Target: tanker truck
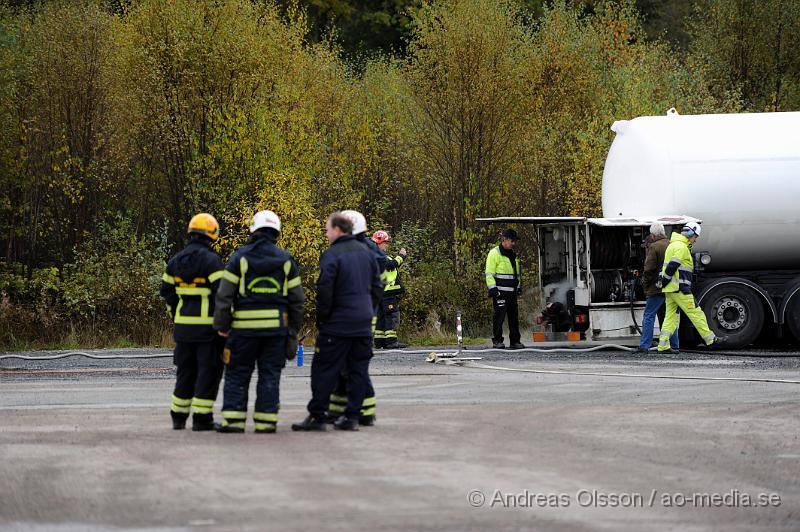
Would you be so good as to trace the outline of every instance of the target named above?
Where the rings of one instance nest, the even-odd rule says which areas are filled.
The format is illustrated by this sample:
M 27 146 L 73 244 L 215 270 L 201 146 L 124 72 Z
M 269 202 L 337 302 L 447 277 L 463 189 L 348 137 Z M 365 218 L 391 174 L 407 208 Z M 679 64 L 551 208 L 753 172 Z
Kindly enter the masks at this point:
M 488 223 L 533 224 L 537 248 L 538 282 L 548 303 L 558 301 L 564 305 L 572 320 L 571 331 L 586 340 L 636 341 L 645 301 L 639 280 L 645 253 L 642 243 L 652 222 L 662 222 L 668 235 L 689 221 L 702 221 L 702 236 L 695 245 L 695 297 L 715 335 L 728 337 L 731 347 L 745 347 L 761 337 L 785 338 L 789 333 L 800 341 L 800 112 L 702 115 L 680 115 L 672 109 L 664 116 L 648 116 L 614 122 L 611 128 L 616 134 L 605 164 L 602 187 L 603 218 L 565 217 L 504 217 L 479 219 Z M 694 345 L 699 339 L 685 316 L 680 329 L 682 346 Z

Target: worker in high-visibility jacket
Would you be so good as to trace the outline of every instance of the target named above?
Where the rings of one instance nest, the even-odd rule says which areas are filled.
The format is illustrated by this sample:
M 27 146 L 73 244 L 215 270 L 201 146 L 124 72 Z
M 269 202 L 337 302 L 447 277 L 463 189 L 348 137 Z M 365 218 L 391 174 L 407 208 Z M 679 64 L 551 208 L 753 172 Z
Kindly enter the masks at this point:
M 691 247 L 700 235 L 701 227 L 699 223 L 692 222 L 685 225 L 680 233 L 675 232 L 671 235 L 670 243 L 665 252 L 664 262 L 660 278 L 657 282 L 657 286 L 661 288 L 666 300 L 666 316 L 661 331 L 658 348 L 658 352 L 671 352 L 670 339 L 673 334 L 677 334 L 680 319 L 679 308 L 688 317 L 697 330 L 703 340 L 708 346 L 723 347 L 727 342 L 727 337 L 718 337 L 710 330 L 704 313 L 700 307 L 696 306 L 692 288 L 694 272 L 694 262 L 692 256 Z
M 256 433 L 275 433 L 278 419 L 280 377 L 287 360 L 293 359 L 297 351 L 298 331 L 302 325 L 304 296 L 299 270 L 292 256 L 276 244 L 281 228 L 280 218 L 273 211 L 265 210 L 255 214 L 250 230 L 252 236 L 248 243 L 236 250 L 226 267 L 217 294 L 214 327 L 221 335 L 228 338 L 225 350 L 225 377 L 221 432 L 234 433 L 244 432 L 247 417 L 249 384 L 254 368 L 258 367 L 257 394 L 253 416 Z
M 220 355 L 224 344 L 212 328 L 215 294 L 223 273 L 223 263 L 219 255 L 209 247 L 219 237 L 219 225 L 216 219 L 208 213 L 201 213 L 192 218 L 188 226 L 189 244 L 170 260 L 162 277 L 160 295 L 165 299 L 169 313 L 175 323 L 173 332 L 175 343 L 173 361 L 177 368 L 177 376 L 172 398 L 171 414 L 174 430 L 184 429 L 189 415 L 193 411 L 192 431 L 206 431 L 215 429 L 212 410 L 218 391 L 222 370 Z
M 375 348 L 398 349 L 408 346 L 398 341 L 398 332 L 400 320 L 400 314 L 399 297 L 406 292 L 399 271 L 407 256 L 406 248 L 401 248 L 396 256 L 387 255 L 391 236 L 385 231 L 379 230 L 372 235 L 372 239 L 386 255 L 386 269 L 383 276 L 385 284 L 383 298 L 377 314 L 377 321 L 374 336 Z
M 491 249 L 486 258 L 485 276 L 488 292 L 493 301 L 493 336 L 492 340 L 493 348 L 498 349 L 504 349 L 503 322 L 508 318 L 510 349 L 521 349 L 525 347 L 521 342 L 518 319 L 518 295 L 522 292 L 521 283 L 520 261 L 513 250 L 518 240 L 518 235 L 514 229 L 506 229 L 501 234 L 501 242 L 499 246 Z

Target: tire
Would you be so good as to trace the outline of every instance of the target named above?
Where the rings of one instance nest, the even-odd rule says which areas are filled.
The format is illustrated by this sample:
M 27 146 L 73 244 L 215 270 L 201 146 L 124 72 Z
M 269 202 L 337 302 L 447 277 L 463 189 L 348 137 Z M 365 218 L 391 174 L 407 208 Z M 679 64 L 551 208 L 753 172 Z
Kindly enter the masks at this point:
M 705 314 L 710 328 L 715 335 L 728 337 L 728 345 L 733 348 L 742 348 L 754 342 L 761 332 L 764 324 L 764 308 L 759 294 L 752 289 L 743 285 L 725 284 L 712 289 L 703 299 L 701 306 Z
M 790 331 L 796 340 L 800 341 L 800 294 L 796 294 L 792 299 L 786 309 L 784 319 Z

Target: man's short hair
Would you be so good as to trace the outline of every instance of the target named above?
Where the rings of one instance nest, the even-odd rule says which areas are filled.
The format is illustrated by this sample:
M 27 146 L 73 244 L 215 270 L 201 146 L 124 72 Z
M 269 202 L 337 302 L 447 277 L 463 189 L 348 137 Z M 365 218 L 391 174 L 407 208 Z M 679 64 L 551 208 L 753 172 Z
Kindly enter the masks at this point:
M 348 234 L 352 233 L 353 228 L 353 224 L 351 220 L 346 216 L 340 212 L 335 212 L 330 215 L 328 220 L 332 228 L 333 227 L 338 227 L 343 233 Z

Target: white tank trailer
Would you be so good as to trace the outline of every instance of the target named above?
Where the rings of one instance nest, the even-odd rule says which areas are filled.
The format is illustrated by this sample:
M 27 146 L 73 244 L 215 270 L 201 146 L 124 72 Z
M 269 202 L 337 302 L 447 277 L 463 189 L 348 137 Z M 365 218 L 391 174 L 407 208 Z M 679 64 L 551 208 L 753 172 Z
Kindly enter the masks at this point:
M 616 134 L 605 164 L 602 188 L 602 204 L 604 217 L 627 218 L 681 214 L 701 219 L 703 232 L 693 251 L 707 253 L 697 272 L 695 293 L 715 333 L 729 336 L 735 346 L 746 346 L 761 336 L 782 336 L 787 328 L 800 341 L 800 112 L 709 115 L 679 115 L 672 110 L 665 116 L 649 116 L 615 122 L 611 128 Z

